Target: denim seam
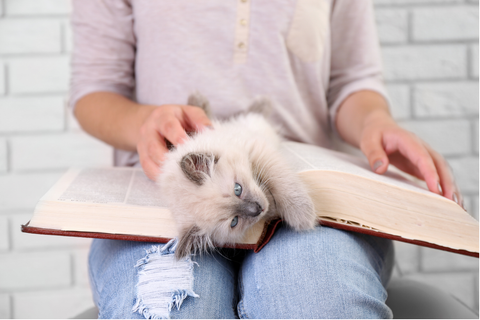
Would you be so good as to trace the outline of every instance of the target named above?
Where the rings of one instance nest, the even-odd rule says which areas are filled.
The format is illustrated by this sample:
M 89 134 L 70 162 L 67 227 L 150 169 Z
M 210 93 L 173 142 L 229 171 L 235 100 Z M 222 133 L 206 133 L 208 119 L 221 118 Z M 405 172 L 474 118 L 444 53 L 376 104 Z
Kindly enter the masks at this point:
M 237 307 L 237 312 L 240 319 L 250 319 L 250 318 L 247 314 L 244 306 L 244 302 L 243 298 L 244 294 L 244 288 L 242 272 L 242 267 L 241 267 L 238 273 L 238 277 L 239 295 L 239 301 Z

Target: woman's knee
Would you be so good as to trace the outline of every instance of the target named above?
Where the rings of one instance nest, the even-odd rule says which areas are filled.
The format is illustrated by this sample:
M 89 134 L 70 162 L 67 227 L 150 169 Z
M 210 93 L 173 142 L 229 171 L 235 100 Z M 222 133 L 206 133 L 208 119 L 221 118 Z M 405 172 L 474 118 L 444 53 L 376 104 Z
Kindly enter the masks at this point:
M 100 312 L 99 316 L 109 318 L 194 318 L 198 317 L 203 318 L 217 317 L 226 318 L 236 316 L 233 307 L 235 298 L 235 275 L 230 262 L 217 254 L 200 256 L 176 261 L 173 254 L 175 249 L 172 243 L 166 245 L 158 244 L 108 240 L 95 240 L 92 246 L 90 256 L 90 271 L 95 300 Z
M 388 273 L 387 261 L 392 247 L 388 240 L 351 233 L 324 227 L 318 227 L 314 231 L 298 233 L 286 228 L 280 228 L 269 243 L 258 254 L 249 254 L 245 260 L 241 270 L 241 301 L 239 305 L 239 312 L 254 317 L 388 317 L 392 315 L 385 303 L 386 297 L 384 273 Z

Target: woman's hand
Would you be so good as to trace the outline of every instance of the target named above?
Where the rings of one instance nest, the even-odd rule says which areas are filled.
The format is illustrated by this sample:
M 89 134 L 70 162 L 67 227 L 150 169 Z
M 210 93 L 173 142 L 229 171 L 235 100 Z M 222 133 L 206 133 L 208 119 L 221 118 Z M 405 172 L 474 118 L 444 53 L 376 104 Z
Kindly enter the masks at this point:
M 162 162 L 168 149 L 165 140 L 166 139 L 175 146 L 180 144 L 188 138 L 187 132 L 201 131 L 204 127 L 212 125 L 210 121 L 202 109 L 197 107 L 184 105 L 163 105 L 158 107 L 146 106 L 151 109 L 150 113 L 145 119 L 139 131 L 140 135 L 137 144 L 137 151 L 139 155 L 140 163 L 145 173 L 151 180 L 155 180 L 160 172 Z
M 389 114 L 382 111 L 378 111 L 369 115 L 365 121 L 365 125 L 360 137 L 360 148 L 367 158 L 373 171 L 380 174 L 385 173 L 390 163 L 403 171 L 425 181 L 429 190 L 450 199 L 463 206 L 463 199 L 458 188 L 455 183 L 453 175 L 445 159 L 428 145 L 414 134 L 398 126 L 392 119 Z
M 197 131 L 206 126 L 211 126 L 211 122 L 202 109 L 193 106 L 181 105 L 166 105 L 156 106 L 139 104 L 119 94 L 111 92 L 94 92 L 85 96 L 78 101 L 75 107 L 75 116 L 84 130 L 94 136 L 118 149 L 130 151 L 138 151 L 142 167 L 145 173 L 150 179 L 155 180 L 160 172 L 161 164 L 167 151 L 165 139 L 169 141 L 176 146 L 187 138 L 186 132 Z
M 428 145 L 414 134 L 400 127 L 391 117 L 386 102 L 380 94 L 370 91 L 360 91 L 349 96 L 340 107 L 336 121 L 338 131 L 342 138 L 354 146 L 359 147 L 366 156 L 373 171 L 379 174 L 386 173 L 389 163 L 403 171 L 425 181 L 429 190 L 454 201 L 463 207 L 463 200 L 459 190 L 455 183 L 453 175 L 445 159 Z

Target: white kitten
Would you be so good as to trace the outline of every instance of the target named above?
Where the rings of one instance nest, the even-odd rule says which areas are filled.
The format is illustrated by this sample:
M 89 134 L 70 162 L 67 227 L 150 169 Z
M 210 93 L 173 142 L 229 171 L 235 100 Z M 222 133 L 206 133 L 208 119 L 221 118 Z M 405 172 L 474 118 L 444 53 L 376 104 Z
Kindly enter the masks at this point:
M 192 253 L 207 251 L 216 245 L 233 244 L 242 240 L 248 228 L 260 220 L 280 217 L 291 227 L 296 230 L 306 230 L 314 228 L 316 220 L 313 204 L 304 185 L 278 152 L 281 139 L 274 128 L 270 125 L 262 114 L 269 110 L 270 102 L 266 99 L 257 99 L 250 107 L 247 113 L 239 114 L 226 121 L 212 120 L 213 129 L 206 129 L 190 137 L 187 141 L 168 153 L 162 167 L 162 173 L 158 180 L 161 187 L 162 196 L 168 204 L 178 228 L 179 240 L 175 255 L 179 259 Z M 201 107 L 209 114 L 209 103 L 200 93 L 195 93 L 188 99 L 188 104 Z

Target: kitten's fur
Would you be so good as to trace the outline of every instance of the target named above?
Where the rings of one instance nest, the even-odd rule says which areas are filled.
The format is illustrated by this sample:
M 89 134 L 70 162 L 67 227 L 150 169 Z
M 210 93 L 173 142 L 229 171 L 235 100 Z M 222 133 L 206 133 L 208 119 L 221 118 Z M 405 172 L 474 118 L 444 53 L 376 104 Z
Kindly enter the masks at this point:
M 186 142 L 178 146 L 167 154 L 159 179 L 162 195 L 167 202 L 177 225 L 179 236 L 179 242 L 175 253 L 177 260 L 191 253 L 207 251 L 217 245 L 231 244 L 241 241 L 247 229 L 261 219 L 281 218 L 291 227 L 296 230 L 310 230 L 317 224 L 313 205 L 306 188 L 277 151 L 281 140 L 277 132 L 266 120 L 264 116 L 270 110 L 270 102 L 266 99 L 256 99 L 247 112 L 240 114 L 226 121 L 212 120 L 213 129 L 206 129 L 189 138 Z M 195 93 L 189 97 L 188 104 L 200 107 L 209 115 L 209 103 L 201 94 Z M 237 183 L 243 188 L 240 196 L 235 195 L 234 189 Z M 236 216 L 238 220 L 237 226 L 231 226 Z

